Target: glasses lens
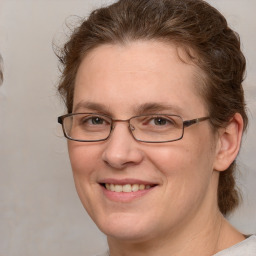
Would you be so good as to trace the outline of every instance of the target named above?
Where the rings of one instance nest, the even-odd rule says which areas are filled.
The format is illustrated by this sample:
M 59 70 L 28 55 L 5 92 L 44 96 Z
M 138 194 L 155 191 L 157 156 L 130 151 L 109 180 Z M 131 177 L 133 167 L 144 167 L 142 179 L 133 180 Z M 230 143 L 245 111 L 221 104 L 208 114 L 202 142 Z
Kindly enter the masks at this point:
M 132 127 L 131 131 L 136 139 L 141 141 L 150 142 L 164 142 L 168 141 L 177 140 L 181 138 L 183 134 L 183 121 L 180 116 L 172 115 L 145 115 L 143 116 L 135 117 L 131 119 L 130 124 Z
M 64 130 L 67 137 L 74 140 L 89 141 L 94 141 L 106 139 L 109 135 L 111 128 L 111 119 L 105 116 L 100 115 L 86 114 L 74 114 L 64 118 L 63 123 Z

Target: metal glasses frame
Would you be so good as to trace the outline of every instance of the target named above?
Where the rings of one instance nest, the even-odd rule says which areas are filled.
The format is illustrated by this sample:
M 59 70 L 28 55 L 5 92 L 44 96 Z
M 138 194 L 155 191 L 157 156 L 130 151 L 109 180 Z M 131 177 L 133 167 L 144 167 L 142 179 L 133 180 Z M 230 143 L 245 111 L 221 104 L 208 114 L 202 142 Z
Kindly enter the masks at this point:
M 65 137 L 70 140 L 74 141 L 83 142 L 96 142 L 103 141 L 107 140 L 110 136 L 114 128 L 114 123 L 117 122 L 126 122 L 129 124 L 128 128 L 133 138 L 137 141 L 147 143 L 163 143 L 175 141 L 180 140 L 183 138 L 184 134 L 184 128 L 188 127 L 194 124 L 210 119 L 210 117 L 202 117 L 184 121 L 182 117 L 178 115 L 172 114 L 152 114 L 140 115 L 134 116 L 128 119 L 122 120 L 124 119 L 114 119 L 108 116 L 108 115 L 93 113 L 73 113 L 64 115 L 58 117 L 58 123 L 62 125 L 62 129 Z M 141 116 L 159 116 L 157 115 L 164 116 L 174 116 L 178 117 L 183 121 L 182 132 L 181 136 L 179 138 L 171 140 L 163 141 L 146 141 L 138 139 L 135 137 L 132 131 L 132 127 L 130 123 L 130 120 Z M 97 140 L 79 140 L 69 137 L 65 130 L 64 125 L 64 118 L 76 115 L 81 115 L 79 114 L 95 115 L 99 116 L 106 117 L 111 120 L 111 122 L 109 134 L 106 138 Z

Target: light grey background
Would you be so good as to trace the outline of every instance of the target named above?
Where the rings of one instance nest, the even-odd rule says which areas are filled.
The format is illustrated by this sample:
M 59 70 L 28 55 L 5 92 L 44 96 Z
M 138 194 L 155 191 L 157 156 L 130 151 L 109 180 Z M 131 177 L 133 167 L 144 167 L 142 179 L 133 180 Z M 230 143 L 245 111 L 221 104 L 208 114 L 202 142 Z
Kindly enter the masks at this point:
M 56 122 L 56 117 L 65 112 L 60 100 L 56 95 L 56 86 L 58 79 L 57 61 L 52 49 L 52 40 L 60 44 L 65 38 L 65 34 L 68 30 L 65 26 L 65 19 L 71 15 L 86 16 L 93 8 L 112 1 L 88 0 L 0 0 L 0 48 L 4 61 L 4 71 L 5 79 L 0 91 L 0 256 L 77 256 L 97 254 L 107 248 L 105 238 L 97 229 L 85 212 L 76 194 L 66 148 L 66 143 Z M 247 78 L 244 83 L 246 92 L 250 121 L 250 126 L 244 141 L 239 158 L 240 172 L 238 176 L 238 183 L 244 195 L 244 203 L 234 215 L 230 217 L 232 223 L 244 233 L 256 233 L 256 204 L 255 200 L 256 190 L 255 182 L 256 178 L 256 137 L 255 133 L 256 121 L 256 48 L 256 0 L 208 0 L 225 14 L 231 26 L 240 33 L 243 47 L 248 63 Z M 68 19 L 75 21 L 75 17 Z

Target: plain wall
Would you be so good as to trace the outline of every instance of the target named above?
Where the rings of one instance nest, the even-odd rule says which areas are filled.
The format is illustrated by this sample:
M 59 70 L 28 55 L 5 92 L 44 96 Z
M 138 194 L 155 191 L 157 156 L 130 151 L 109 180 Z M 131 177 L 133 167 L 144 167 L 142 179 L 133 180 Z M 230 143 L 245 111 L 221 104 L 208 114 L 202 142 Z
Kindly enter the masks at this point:
M 0 88 L 0 256 L 71 256 L 92 255 L 104 251 L 107 246 L 105 237 L 101 234 L 85 212 L 76 193 L 66 147 L 66 141 L 62 135 L 60 127 L 57 123 L 57 116 L 66 112 L 56 92 L 56 87 L 59 75 L 56 58 L 52 49 L 52 42 L 61 43 L 67 31 L 64 20 L 71 15 L 86 16 L 93 8 L 112 1 L 88 0 L 0 0 L 0 51 L 4 60 L 4 83 Z M 256 233 L 256 204 L 255 200 L 256 188 L 256 137 L 255 133 L 256 123 L 256 47 L 256 0 L 211 0 L 210 2 L 224 13 L 232 28 L 239 32 L 244 52 L 248 62 L 247 77 L 244 83 L 249 113 L 250 125 L 242 146 L 238 161 L 240 168 L 238 175 L 238 184 L 243 192 L 244 198 L 244 203 L 230 218 L 231 222 L 244 233 Z M 68 19 L 75 21 L 75 17 Z

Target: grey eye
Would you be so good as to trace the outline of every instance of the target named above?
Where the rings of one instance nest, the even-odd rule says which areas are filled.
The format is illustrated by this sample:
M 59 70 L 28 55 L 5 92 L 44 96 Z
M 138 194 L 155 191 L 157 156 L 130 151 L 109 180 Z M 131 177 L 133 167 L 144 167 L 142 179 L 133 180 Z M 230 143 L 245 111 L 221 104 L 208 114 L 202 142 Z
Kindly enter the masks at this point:
M 165 124 L 170 123 L 170 121 L 165 119 L 165 118 L 158 117 L 153 119 L 155 125 L 161 125 L 159 126 L 163 125 L 167 125 Z
M 95 125 L 99 125 L 103 124 L 105 120 L 99 117 L 92 117 L 91 119 L 91 123 Z

